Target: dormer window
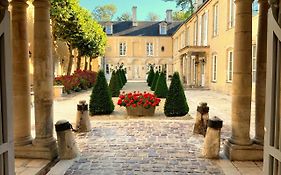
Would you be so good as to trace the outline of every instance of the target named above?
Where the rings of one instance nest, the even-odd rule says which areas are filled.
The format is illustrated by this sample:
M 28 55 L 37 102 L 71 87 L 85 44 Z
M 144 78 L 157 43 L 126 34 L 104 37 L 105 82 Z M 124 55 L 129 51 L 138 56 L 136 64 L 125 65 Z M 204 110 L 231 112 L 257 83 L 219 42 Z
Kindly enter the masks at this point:
M 163 22 L 159 24 L 159 31 L 160 35 L 166 35 L 167 33 L 167 23 L 165 22 Z
M 106 24 L 105 29 L 106 34 L 107 34 L 111 35 L 113 32 L 113 27 L 111 23 L 110 24 Z

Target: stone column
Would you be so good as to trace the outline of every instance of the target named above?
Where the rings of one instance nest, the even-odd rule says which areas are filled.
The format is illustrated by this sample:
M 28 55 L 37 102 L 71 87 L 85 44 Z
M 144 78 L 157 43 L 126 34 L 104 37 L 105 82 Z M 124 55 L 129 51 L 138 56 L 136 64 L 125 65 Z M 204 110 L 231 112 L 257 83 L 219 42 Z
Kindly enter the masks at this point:
M 35 126 L 36 136 L 33 142 L 34 146 L 41 150 L 38 153 L 38 157 L 43 158 L 52 159 L 57 156 L 57 147 L 56 142 L 53 136 L 53 67 L 51 39 L 50 26 L 50 2 L 47 0 L 37 0 L 33 1 L 35 14 L 34 25 L 34 86 L 35 108 Z
M 269 5 L 267 0 L 259 0 L 259 20 L 257 42 L 257 60 L 256 85 L 255 98 L 256 98 L 255 102 L 256 104 L 255 109 L 256 113 L 255 120 L 255 137 L 254 141 L 258 144 L 259 144 L 263 145 L 264 137 L 264 129 L 265 107 L 265 103 L 266 75 L 266 71 L 267 49 L 267 43 L 263 41 L 267 41 L 267 16 Z
M 14 133 L 15 147 L 19 146 L 23 146 L 31 144 L 32 140 L 31 133 L 31 120 L 30 109 L 31 105 L 30 96 L 29 68 L 29 52 L 28 47 L 27 24 L 27 13 L 26 13 L 28 5 L 27 6 L 26 0 L 14 0 L 11 2 L 12 8 L 12 26 L 13 60 L 13 104 L 14 108 L 13 112 L 14 120 Z M 17 156 L 18 152 L 16 148 L 15 155 Z
M 230 139 L 226 142 L 224 147 L 226 155 L 232 160 L 259 160 L 263 158 L 262 152 L 260 148 L 253 145 L 249 135 L 250 131 L 251 104 L 252 82 L 252 0 L 236 0 L 236 9 L 235 28 L 234 51 L 234 66 L 233 71 L 232 94 L 232 134 Z

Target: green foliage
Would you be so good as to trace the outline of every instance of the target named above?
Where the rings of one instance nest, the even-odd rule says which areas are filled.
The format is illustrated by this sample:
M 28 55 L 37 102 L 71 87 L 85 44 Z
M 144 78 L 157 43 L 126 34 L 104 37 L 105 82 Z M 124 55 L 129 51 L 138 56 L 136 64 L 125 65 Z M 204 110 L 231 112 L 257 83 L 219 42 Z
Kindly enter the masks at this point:
M 114 106 L 109 88 L 103 71 L 101 69 L 98 73 L 96 82 L 93 88 L 92 93 L 90 97 L 90 102 L 89 106 L 90 114 L 92 115 L 96 115 L 109 114 L 113 112 L 114 108 Z
M 160 72 L 156 71 L 155 76 L 154 74 L 152 85 L 151 86 L 151 90 L 154 91 L 156 87 L 157 82 L 159 77 L 159 73 Z
M 152 12 L 150 12 L 147 17 L 149 21 L 158 21 L 159 20 L 159 16 L 156 14 Z
M 120 82 L 118 76 L 115 72 L 116 71 L 113 71 L 111 77 L 109 87 L 111 91 L 112 97 L 119 97 L 121 87 Z
M 121 76 L 120 70 L 119 68 L 116 72 L 117 75 L 121 86 L 120 87 L 121 90 L 124 85 L 124 83 Z
M 127 13 L 123 13 L 120 17 L 117 17 L 117 21 L 130 21 L 131 19 L 132 18 L 130 13 L 126 12 Z
M 103 6 L 98 6 L 94 8 L 92 15 L 93 13 L 94 18 L 98 21 L 110 21 L 114 18 L 113 17 L 117 10 L 116 6 L 113 4 L 107 4 Z
M 189 109 L 184 92 L 183 87 L 181 83 L 179 73 L 177 72 L 176 71 L 173 75 L 170 87 L 169 88 L 165 103 L 164 108 L 164 112 L 166 116 L 182 116 L 186 115 L 189 111 Z
M 123 69 L 121 69 L 121 74 L 122 80 L 124 83 L 125 85 L 127 82 L 126 75 L 125 74 L 125 70 Z
M 152 87 L 151 86 L 153 82 L 154 76 L 155 75 L 154 71 L 152 67 L 150 67 L 150 69 L 147 79 L 148 86 Z
M 171 1 L 175 1 L 178 7 L 179 5 L 182 9 L 182 10 L 186 9 L 184 10 L 188 10 L 192 12 L 193 12 L 194 6 L 195 1 L 193 0 L 162 0 L 166 2 Z
M 188 17 L 192 15 L 192 12 L 188 11 L 184 12 L 185 11 L 175 11 L 174 13 L 173 11 L 172 17 L 174 21 L 183 21 L 187 19 Z
M 168 91 L 168 89 L 166 81 L 166 77 L 164 72 L 161 72 L 158 79 L 155 90 L 155 93 L 154 94 L 159 98 L 166 98 Z

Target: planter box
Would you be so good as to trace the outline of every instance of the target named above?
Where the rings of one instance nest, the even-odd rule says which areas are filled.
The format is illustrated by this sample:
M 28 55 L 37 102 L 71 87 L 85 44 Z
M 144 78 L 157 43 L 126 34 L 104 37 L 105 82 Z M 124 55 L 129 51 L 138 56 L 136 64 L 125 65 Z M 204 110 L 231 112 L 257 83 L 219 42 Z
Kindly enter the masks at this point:
M 147 109 L 143 108 L 145 107 L 139 106 L 138 106 L 134 108 L 135 107 L 129 106 L 131 107 L 126 107 L 127 115 L 134 116 L 153 116 L 155 113 L 155 107 L 151 107 Z
M 61 97 L 62 97 L 63 93 L 63 87 L 65 86 L 59 85 L 54 85 L 53 88 L 53 96 L 54 98 Z

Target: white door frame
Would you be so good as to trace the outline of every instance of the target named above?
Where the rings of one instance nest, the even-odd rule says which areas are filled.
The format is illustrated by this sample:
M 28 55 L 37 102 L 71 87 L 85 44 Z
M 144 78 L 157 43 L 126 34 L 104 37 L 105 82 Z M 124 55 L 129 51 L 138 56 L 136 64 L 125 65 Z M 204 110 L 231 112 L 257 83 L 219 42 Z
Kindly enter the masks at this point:
M 0 175 L 15 175 L 14 162 L 14 148 L 13 133 L 13 129 L 12 122 L 13 124 L 12 107 L 12 64 L 11 45 L 10 40 L 11 42 L 10 31 L 10 14 L 6 9 L 5 14 L 3 19 L 0 24 L 0 83 L 0 117 Z

